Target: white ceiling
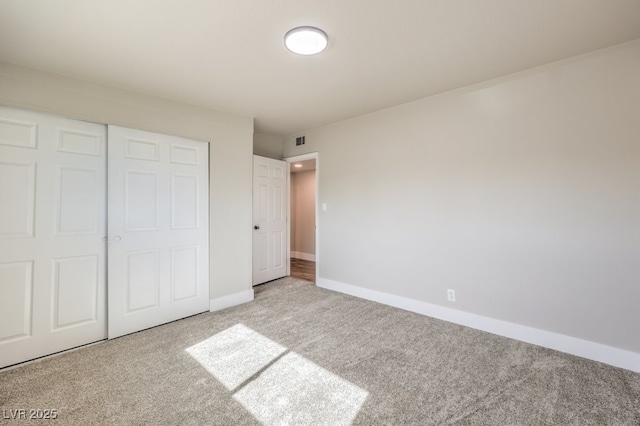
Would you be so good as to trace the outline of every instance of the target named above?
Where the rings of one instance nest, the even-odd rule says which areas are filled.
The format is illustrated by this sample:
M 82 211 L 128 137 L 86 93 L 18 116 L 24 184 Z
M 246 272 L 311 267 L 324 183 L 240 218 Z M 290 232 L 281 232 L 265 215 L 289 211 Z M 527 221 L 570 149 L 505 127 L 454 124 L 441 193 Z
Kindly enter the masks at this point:
M 278 135 L 286 135 L 587 52 L 640 38 L 640 0 L 133 0 L 1 0 L 0 5 L 0 61 L 12 63 L 255 118 L 256 132 Z M 283 36 L 289 29 L 302 25 L 320 26 L 329 36 L 328 50 L 314 57 L 297 56 L 284 49 Z

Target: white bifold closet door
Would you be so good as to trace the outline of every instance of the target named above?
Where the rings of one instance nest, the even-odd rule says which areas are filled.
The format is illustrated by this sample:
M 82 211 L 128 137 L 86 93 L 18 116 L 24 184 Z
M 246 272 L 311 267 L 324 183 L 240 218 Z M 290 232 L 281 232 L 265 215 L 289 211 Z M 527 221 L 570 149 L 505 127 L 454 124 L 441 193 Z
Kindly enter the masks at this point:
M 105 271 L 106 199 L 106 126 L 10 108 L 0 107 L 0 368 L 103 339 L 107 336 Z
M 0 106 L 0 368 L 86 344 L 140 330 L 209 310 L 208 143 L 111 126 L 107 144 L 107 126 Z M 107 224 L 109 229 L 109 246 L 107 242 Z
M 108 267 L 109 289 L 108 295 L 109 339 L 209 310 L 209 282 L 208 259 L 209 253 L 208 192 L 208 143 L 109 125 L 108 162 Z

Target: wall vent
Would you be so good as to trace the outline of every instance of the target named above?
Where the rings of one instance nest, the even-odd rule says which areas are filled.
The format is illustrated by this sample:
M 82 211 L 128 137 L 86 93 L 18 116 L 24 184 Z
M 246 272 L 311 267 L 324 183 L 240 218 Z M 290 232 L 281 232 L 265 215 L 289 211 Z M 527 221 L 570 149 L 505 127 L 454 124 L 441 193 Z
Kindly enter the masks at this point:
M 301 137 L 296 137 L 296 146 L 304 145 L 305 143 L 305 136 L 299 136 Z

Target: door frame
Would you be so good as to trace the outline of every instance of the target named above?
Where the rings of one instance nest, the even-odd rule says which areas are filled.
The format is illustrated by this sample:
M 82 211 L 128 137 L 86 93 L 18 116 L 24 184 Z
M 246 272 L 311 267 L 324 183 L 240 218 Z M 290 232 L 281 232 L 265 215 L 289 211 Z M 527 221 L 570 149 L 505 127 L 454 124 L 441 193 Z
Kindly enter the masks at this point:
M 319 218 L 320 205 L 319 200 L 319 185 L 320 167 L 319 152 L 312 152 L 306 154 L 298 155 L 284 158 L 283 161 L 291 163 L 308 160 L 315 159 L 315 205 L 314 211 L 315 215 L 315 280 L 317 285 L 319 277 L 319 270 L 320 260 L 319 249 L 320 245 L 319 234 L 320 225 Z M 288 229 L 287 246 L 288 261 L 287 266 L 287 274 L 290 275 L 291 255 L 290 247 L 291 249 L 291 208 L 290 204 L 291 196 L 291 180 L 289 175 L 287 190 L 287 225 Z

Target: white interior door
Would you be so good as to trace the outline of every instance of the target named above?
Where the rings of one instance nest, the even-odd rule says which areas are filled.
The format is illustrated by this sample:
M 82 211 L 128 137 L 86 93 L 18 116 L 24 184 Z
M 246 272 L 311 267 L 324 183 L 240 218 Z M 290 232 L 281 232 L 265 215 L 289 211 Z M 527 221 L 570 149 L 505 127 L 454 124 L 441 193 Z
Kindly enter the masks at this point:
M 253 238 L 253 286 L 282 277 L 287 275 L 288 254 L 286 246 L 287 236 L 287 181 L 289 174 L 289 166 L 286 162 L 254 155 L 253 210 L 254 225 Z
M 170 136 L 109 125 L 108 173 L 109 287 L 109 339 L 209 310 L 209 291 L 208 144 Z
M 32 112 L 0 107 L 0 368 L 106 338 L 105 242 L 106 228 L 106 169 L 105 146 L 106 126 Z

